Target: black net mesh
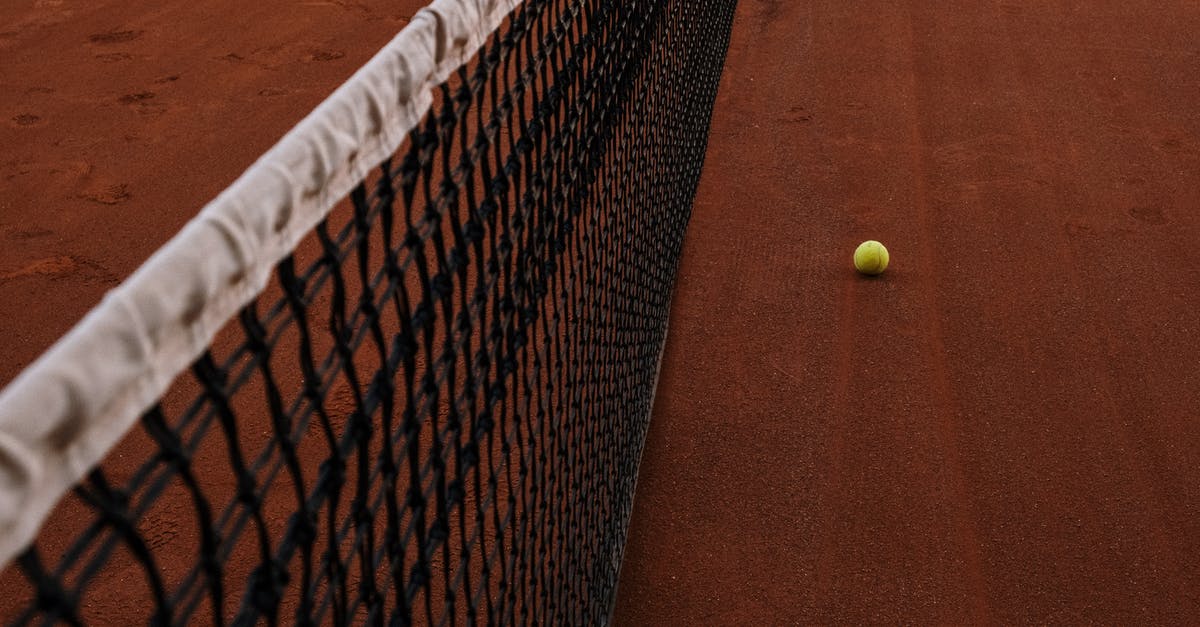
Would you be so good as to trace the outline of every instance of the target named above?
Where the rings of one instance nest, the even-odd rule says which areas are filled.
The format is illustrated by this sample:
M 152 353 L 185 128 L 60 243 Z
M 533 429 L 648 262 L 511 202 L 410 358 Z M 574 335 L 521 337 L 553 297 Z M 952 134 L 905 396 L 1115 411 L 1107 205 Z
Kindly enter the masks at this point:
M 36 542 L 0 577 L 6 621 L 17 623 L 253 622 L 318 624 L 599 623 L 609 618 L 665 334 L 673 280 L 704 156 L 708 124 L 730 31 L 735 0 L 528 1 L 511 15 L 475 59 L 439 90 L 437 105 L 399 153 L 384 163 L 277 270 L 275 282 L 234 321 L 115 451 L 60 504 Z

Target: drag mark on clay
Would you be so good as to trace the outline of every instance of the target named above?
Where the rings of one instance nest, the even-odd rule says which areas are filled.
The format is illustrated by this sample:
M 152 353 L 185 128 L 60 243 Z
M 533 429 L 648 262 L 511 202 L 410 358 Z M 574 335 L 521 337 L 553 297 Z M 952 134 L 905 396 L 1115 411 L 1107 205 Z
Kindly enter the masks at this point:
M 89 38 L 89 42 L 100 45 L 108 45 L 128 42 L 133 41 L 141 37 L 144 31 L 136 30 L 123 30 L 92 34 Z
M 155 93 L 147 91 L 124 95 L 118 99 L 118 102 L 125 105 L 130 105 L 151 99 L 155 97 Z
M 315 50 L 310 52 L 308 58 L 312 61 L 330 61 L 340 59 L 344 57 L 345 53 L 339 50 Z
M 119 103 L 133 108 L 136 112 L 142 115 L 150 115 L 161 114 L 167 110 L 167 105 L 161 102 L 155 101 L 156 93 L 151 91 L 142 91 L 122 96 L 118 100 Z
M 77 197 L 92 202 L 105 205 L 116 205 L 124 202 L 128 200 L 132 197 L 127 184 L 123 183 L 111 184 L 105 184 L 99 182 L 84 189 Z
M 1170 222 L 1165 213 L 1161 208 L 1154 206 L 1138 206 L 1130 209 L 1129 214 L 1134 218 L 1144 223 L 1152 225 L 1163 225 Z
M 58 255 L 35 260 L 16 270 L 0 275 L 0 284 L 23 278 L 39 277 L 51 280 L 76 279 L 84 283 L 99 283 L 109 285 L 116 285 L 120 281 L 116 275 L 100 264 L 92 260 L 72 255 Z

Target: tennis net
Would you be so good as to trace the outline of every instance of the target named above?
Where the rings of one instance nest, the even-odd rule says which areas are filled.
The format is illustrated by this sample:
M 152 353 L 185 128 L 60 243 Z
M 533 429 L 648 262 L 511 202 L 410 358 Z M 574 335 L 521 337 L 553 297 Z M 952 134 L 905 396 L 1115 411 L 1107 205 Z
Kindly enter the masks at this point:
M 260 621 L 312 624 L 604 623 L 610 615 L 664 340 L 673 281 L 705 153 L 708 128 L 736 0 L 438 0 L 83 322 L 0 396 L 0 483 L 3 617 L 15 624 L 118 622 L 250 624 Z

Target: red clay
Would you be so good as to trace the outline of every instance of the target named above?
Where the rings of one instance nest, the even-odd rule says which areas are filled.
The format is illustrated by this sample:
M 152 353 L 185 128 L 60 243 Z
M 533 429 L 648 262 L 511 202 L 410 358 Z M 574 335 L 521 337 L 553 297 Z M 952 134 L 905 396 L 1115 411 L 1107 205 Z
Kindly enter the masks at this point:
M 0 258 L 0 387 L 10 380 L 97 303 L 105 291 L 116 285 L 398 32 L 426 1 L 349 1 L 221 0 L 160 2 L 23 0 L 0 4 Z
M 679 277 L 657 406 L 644 459 L 617 614 L 618 624 L 1040 623 L 1180 624 L 1200 616 L 1200 377 L 1193 365 L 1200 342 L 1200 108 L 1200 7 L 1192 2 L 1065 1 L 742 1 L 714 122 L 712 142 Z M 889 246 L 893 264 L 879 280 L 857 276 L 849 263 L 855 244 L 874 237 Z
M 1200 10 L 1191 2 L 976 2 L 743 0 L 714 124 L 713 141 L 680 276 L 655 420 L 645 455 L 617 616 L 619 623 L 1040 622 L 1181 623 L 1200 613 L 1200 422 L 1200 377 L 1193 366 L 1199 328 L 1200 112 L 1195 106 L 1200 80 Z M 391 37 L 422 2 L 149 2 L 26 0 L 0 6 L 0 350 L 0 384 L 7 382 Z M 871 237 L 888 244 L 894 265 L 876 281 L 850 270 L 852 246 Z
M 209 0 L 205 3 L 40 0 L 0 5 L 0 56 L 4 60 L 0 83 L 0 334 L 0 386 L 6 383 L 87 312 L 105 292 L 130 273 L 201 208 L 403 28 L 425 1 L 314 2 Z M 147 613 L 149 595 L 138 567 L 123 566 L 118 563 L 85 596 L 84 618 L 116 625 Z M 163 550 L 165 575 L 173 576 L 195 555 L 189 547 L 164 546 L 192 529 L 178 519 L 191 514 L 178 494 L 169 493 L 159 508 L 139 523 L 149 543 Z M 79 504 L 69 499 L 40 535 L 40 542 L 58 550 L 78 531 Z M 32 593 L 13 567 L 0 574 L 0 623 L 9 621 Z M 126 440 L 106 467 L 117 474 L 131 470 L 140 456 L 121 454 L 146 448 L 142 435 Z M 234 557 L 231 570 L 253 561 Z M 202 605 L 197 616 L 208 617 L 212 609 Z

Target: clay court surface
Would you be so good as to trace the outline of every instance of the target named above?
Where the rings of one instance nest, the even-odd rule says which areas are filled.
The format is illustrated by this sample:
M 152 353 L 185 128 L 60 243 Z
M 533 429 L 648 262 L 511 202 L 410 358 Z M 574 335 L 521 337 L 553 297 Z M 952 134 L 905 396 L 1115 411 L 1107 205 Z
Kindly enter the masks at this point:
M 619 624 L 938 623 L 1186 623 L 1200 612 L 1200 376 L 1194 366 L 1200 322 L 1200 108 L 1200 7 L 1189 1 L 862 2 L 741 0 L 714 121 L 710 149 L 676 289 L 670 334 L 624 564 L 616 619 Z M 399 30 L 422 2 L 140 2 L 24 0 L 0 6 L 0 384 L 11 379 Z M 893 266 L 878 280 L 857 277 L 848 263 L 855 244 L 871 237 L 889 245 Z
M 706 164 L 675 295 L 668 346 L 625 559 L 618 617 L 623 624 L 890 623 L 1187 623 L 1200 613 L 1200 379 L 1194 366 L 1200 328 L 1200 163 L 1200 7 L 1193 2 L 745 2 L 740 4 Z M 848 261 L 856 243 L 875 237 L 890 246 L 893 266 L 878 281 L 855 277 Z
M 0 290 L 0 384 L 7 383 L 211 200 L 396 34 L 427 1 L 419 0 L 361 2 L 266 0 L 247 3 L 234 0 L 147 2 L 52 0 L 19 0 L 0 4 Z

